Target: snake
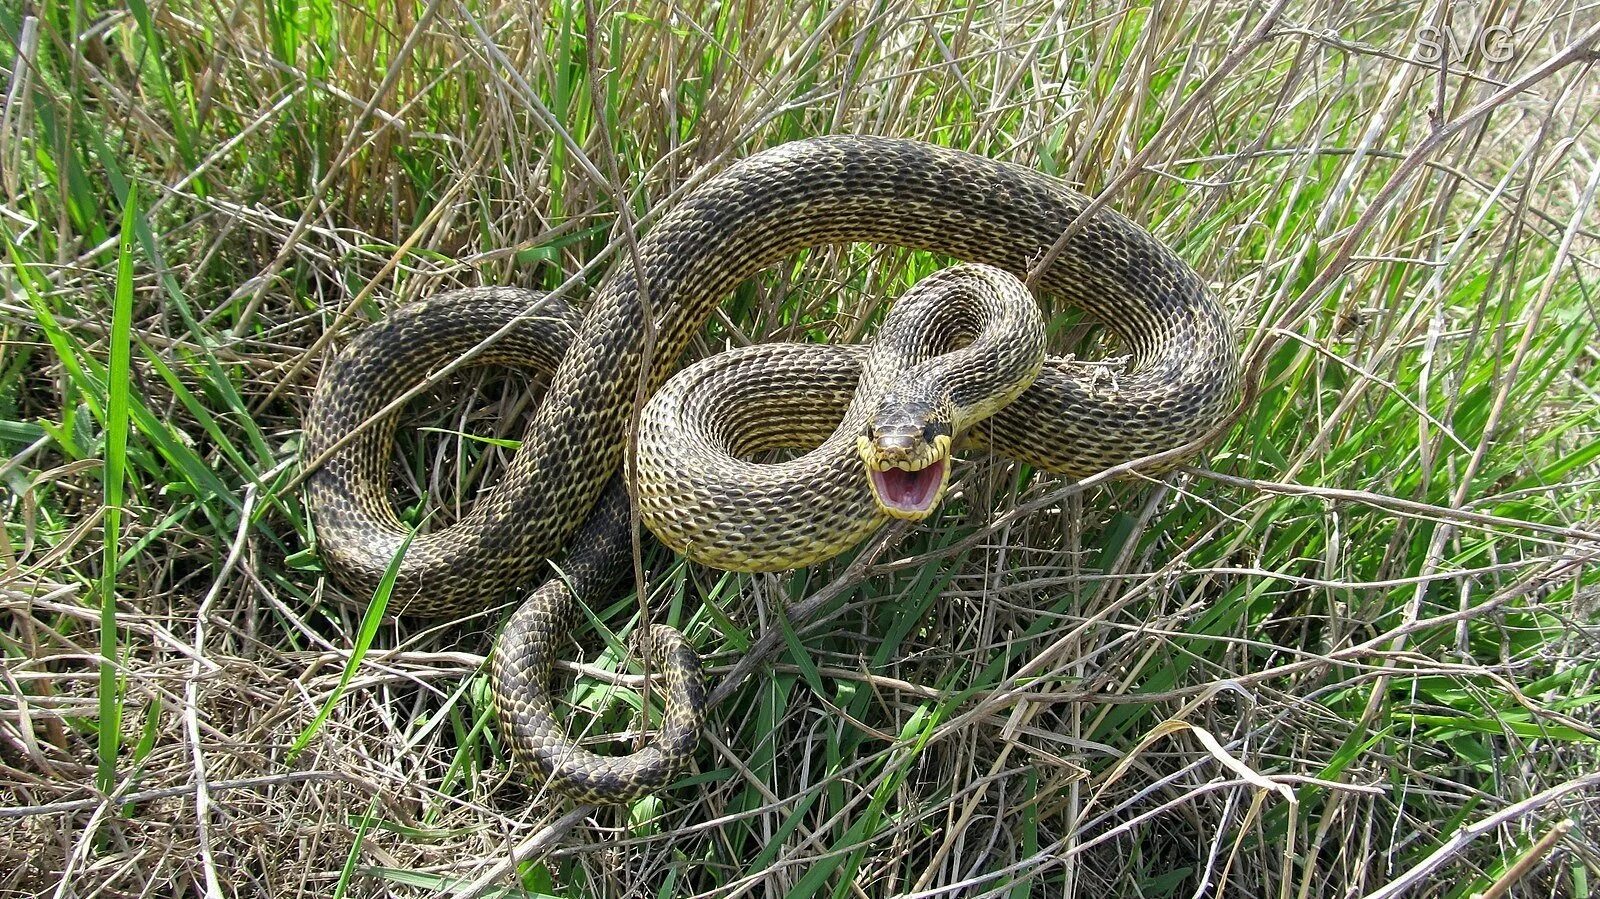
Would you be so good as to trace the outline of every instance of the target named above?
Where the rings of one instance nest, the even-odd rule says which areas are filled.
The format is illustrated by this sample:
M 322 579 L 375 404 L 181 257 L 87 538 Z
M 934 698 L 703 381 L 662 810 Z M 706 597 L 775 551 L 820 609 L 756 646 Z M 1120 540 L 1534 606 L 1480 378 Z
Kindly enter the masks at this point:
M 548 686 L 559 651 L 579 628 L 583 608 L 603 600 L 633 563 L 634 513 L 665 545 L 695 561 L 732 570 L 771 571 L 817 564 L 895 518 L 925 519 L 948 490 L 951 452 L 976 447 L 1072 479 L 1139 462 L 1158 473 L 1213 440 L 1234 411 L 1241 371 L 1228 314 L 1190 264 L 1139 224 L 1039 170 L 909 138 L 830 135 L 786 143 L 743 157 L 690 190 L 617 258 L 583 310 L 551 294 L 509 287 L 467 288 L 407 303 L 358 333 L 323 368 L 304 425 L 305 497 L 318 551 L 329 573 L 353 595 L 388 589 L 388 614 L 435 618 L 477 614 L 530 587 L 501 630 L 490 655 L 490 694 L 513 757 L 541 785 L 578 803 L 624 804 L 670 785 L 691 763 L 705 719 L 706 689 L 698 655 L 679 632 L 661 623 L 640 628 L 634 637 L 663 683 L 663 711 L 652 742 L 628 755 L 598 755 L 567 736 Z M 465 355 L 472 364 L 523 368 L 546 388 L 507 467 L 451 525 L 419 534 L 396 515 L 388 490 L 398 398 Z M 718 354 L 677 372 L 678 364 L 721 302 L 749 278 L 807 248 L 857 242 L 925 251 L 966 263 L 930 277 L 899 298 L 872 345 L 758 345 Z M 1058 298 L 1095 320 L 1120 342 L 1128 361 L 1107 378 L 1101 366 L 1042 355 L 1046 335 L 1033 294 Z M 754 457 L 785 446 L 802 454 L 777 463 Z

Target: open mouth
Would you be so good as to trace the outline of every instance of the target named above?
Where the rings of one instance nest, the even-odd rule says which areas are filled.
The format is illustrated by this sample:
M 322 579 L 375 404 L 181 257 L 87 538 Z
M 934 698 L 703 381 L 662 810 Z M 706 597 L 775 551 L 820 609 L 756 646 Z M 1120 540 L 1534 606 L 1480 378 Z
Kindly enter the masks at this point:
M 948 467 L 948 459 L 941 458 L 918 470 L 909 470 L 893 467 L 881 471 L 875 470 L 869 471 L 869 478 L 875 496 L 886 512 L 894 517 L 915 520 L 929 515 L 940 496 Z

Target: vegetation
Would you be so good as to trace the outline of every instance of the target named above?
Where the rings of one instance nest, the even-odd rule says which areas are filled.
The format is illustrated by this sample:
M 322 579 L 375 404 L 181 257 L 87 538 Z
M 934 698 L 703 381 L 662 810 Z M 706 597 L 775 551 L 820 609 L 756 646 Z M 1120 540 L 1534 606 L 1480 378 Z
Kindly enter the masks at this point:
M 1118 896 L 1590 896 L 1596 871 L 1600 415 L 1597 26 L 1590 4 L 1183 3 L 752 0 L 623 5 L 594 0 L 385 4 L 1 1 L 0 530 L 0 889 L 16 895 Z M 627 638 L 646 620 L 679 624 L 723 681 L 696 772 L 655 799 L 624 810 L 573 809 L 541 795 L 509 766 L 486 700 L 484 652 L 506 605 L 466 622 L 385 621 L 322 574 L 297 486 L 299 425 L 320 365 L 353 331 L 399 304 L 455 286 L 502 283 L 592 292 L 630 225 L 643 230 L 699 176 L 766 145 L 834 131 L 919 137 L 1054 172 L 1146 224 L 1194 263 L 1237 317 L 1254 385 L 1229 436 L 1178 473 L 1067 483 L 1000 460 L 970 459 L 936 521 L 886 535 L 837 564 L 780 576 L 723 576 L 647 550 L 648 590 L 594 610 L 565 689 L 574 733 L 638 733 L 642 683 Z M 518 374 L 473 369 L 408 407 L 394 481 L 398 508 L 424 528 L 446 523 L 505 463 L 538 392 Z M 751 340 L 862 340 L 891 296 L 944 261 L 877 247 L 822 247 L 732 296 L 693 353 Z M 1095 332 L 1055 309 L 1059 349 L 1115 354 Z M 1441 63 L 1421 35 L 1457 37 Z

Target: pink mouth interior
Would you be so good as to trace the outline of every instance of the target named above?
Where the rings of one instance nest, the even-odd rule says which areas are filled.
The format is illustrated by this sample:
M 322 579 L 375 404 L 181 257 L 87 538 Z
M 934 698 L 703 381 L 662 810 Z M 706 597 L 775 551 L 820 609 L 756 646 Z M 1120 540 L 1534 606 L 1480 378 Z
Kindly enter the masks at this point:
M 870 474 L 875 491 L 883 504 L 895 510 L 913 513 L 922 513 L 930 511 L 937 497 L 945 472 L 946 460 L 942 459 L 920 470 L 913 471 L 891 468 L 886 471 L 874 471 Z

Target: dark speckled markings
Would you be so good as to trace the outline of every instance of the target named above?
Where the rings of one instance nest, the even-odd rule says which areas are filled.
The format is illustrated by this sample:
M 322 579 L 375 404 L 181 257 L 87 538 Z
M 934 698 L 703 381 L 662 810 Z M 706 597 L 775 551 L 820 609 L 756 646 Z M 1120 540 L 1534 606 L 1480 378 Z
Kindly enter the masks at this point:
M 1035 380 L 1046 360 L 1045 327 L 1037 304 L 1017 277 L 986 265 L 960 265 L 927 277 L 895 304 L 872 346 L 850 347 L 767 343 L 718 354 L 681 371 L 648 401 L 640 421 L 637 490 L 641 519 L 664 544 L 698 562 L 727 570 L 774 571 L 815 565 L 852 547 L 889 520 L 873 498 L 857 444 L 869 421 L 886 409 L 921 409 L 914 432 L 931 426 L 947 435 L 960 433 L 1009 404 Z M 790 462 L 759 464 L 745 460 L 760 451 L 779 448 L 809 450 Z M 942 459 L 948 453 L 949 439 L 936 448 L 918 437 L 915 444 Z
M 655 360 L 677 360 L 716 305 L 747 277 L 807 246 L 862 241 L 925 249 L 1023 275 L 1089 202 L 1051 177 L 1020 167 L 913 141 L 857 136 L 831 136 L 788 144 L 748 157 L 701 186 L 666 215 L 638 247 L 639 271 L 627 258 L 609 273 L 585 317 L 524 290 L 465 290 L 410 305 L 364 332 L 326 368 L 308 419 L 304 454 L 312 460 L 411 385 L 510 321 L 518 323 L 481 363 L 522 365 L 551 373 L 551 386 L 510 466 L 456 525 L 415 539 L 401 565 L 390 607 L 409 615 L 444 616 L 473 612 L 539 580 L 547 560 L 574 546 L 560 566 L 579 595 L 599 596 L 611 587 L 627 547 L 626 496 L 616 476 L 622 462 L 641 362 L 642 280 L 658 317 Z M 1078 476 L 1193 442 L 1213 430 L 1232 407 L 1239 377 L 1236 343 L 1221 309 L 1186 263 L 1144 230 L 1106 209 L 1075 234 L 1038 287 L 1093 314 L 1120 338 L 1133 360 L 1117 379 L 1096 379 L 1067 364 L 1047 364 L 1029 389 L 973 431 L 997 450 L 1042 468 Z M 703 692 L 692 650 L 665 628 L 651 628 L 651 651 L 668 680 L 667 711 L 658 743 L 628 757 L 597 757 L 572 746 L 553 716 L 545 686 L 553 653 L 570 629 L 574 595 L 556 578 L 534 592 L 509 621 L 494 649 L 495 699 L 517 755 L 555 790 L 583 801 L 624 802 L 669 782 L 692 755 L 701 716 L 695 697 Z M 306 492 L 329 569 L 358 593 L 373 590 L 406 535 L 386 498 L 386 472 L 394 430 L 393 420 L 360 434 L 310 477 Z M 866 351 L 837 347 L 807 359 L 822 372 L 813 406 L 850 393 Z M 647 374 L 647 396 L 662 385 L 670 370 L 658 365 Z

